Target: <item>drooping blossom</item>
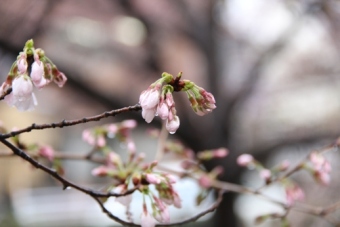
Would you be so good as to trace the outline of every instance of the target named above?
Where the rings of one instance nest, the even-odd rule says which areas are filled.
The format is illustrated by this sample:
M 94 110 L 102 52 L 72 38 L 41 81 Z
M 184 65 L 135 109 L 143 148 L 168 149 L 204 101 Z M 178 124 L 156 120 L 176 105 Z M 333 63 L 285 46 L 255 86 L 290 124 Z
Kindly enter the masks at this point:
M 142 108 L 142 116 L 148 124 L 149 123 L 153 120 L 157 110 L 157 106 L 159 102 L 160 96 L 160 92 L 161 86 L 162 85 L 158 84 L 153 87 L 150 87 L 146 90 L 141 93 L 140 97 L 139 102 Z
M 54 80 L 61 87 L 67 80 L 66 76 L 58 70 L 56 66 L 47 58 L 41 49 L 35 49 L 34 46 L 33 40 L 28 40 L 25 45 L 23 52 L 19 53 L 17 60 L 13 63 L 5 83 L 4 82 L 0 89 L 0 95 L 5 95 L 6 91 L 10 92 L 9 88 L 12 88 L 12 92 L 5 96 L 5 100 L 8 104 L 17 108 L 18 110 L 22 111 L 33 110 L 37 102 L 33 90 L 33 85 L 38 88 L 42 88 L 50 82 L 50 80 Z M 35 61 L 28 60 L 33 58 Z M 30 73 L 28 70 L 30 67 Z
M 12 85 L 12 92 L 6 96 L 5 95 L 5 100 L 9 105 L 14 106 L 20 111 L 24 111 L 31 110 L 37 105 L 37 101 L 35 96 L 33 93 L 33 86 L 32 82 L 28 76 L 26 75 L 20 75 L 13 80 Z
M 169 119 L 166 120 L 166 129 L 170 132 L 168 133 L 173 134 L 177 131 L 178 127 L 179 129 L 180 121 L 178 116 L 174 116 L 171 120 Z
M 33 83 L 37 88 L 41 88 L 48 84 L 48 80 L 44 78 L 44 66 L 42 62 L 38 60 L 35 60 L 32 65 L 31 72 L 30 76 Z

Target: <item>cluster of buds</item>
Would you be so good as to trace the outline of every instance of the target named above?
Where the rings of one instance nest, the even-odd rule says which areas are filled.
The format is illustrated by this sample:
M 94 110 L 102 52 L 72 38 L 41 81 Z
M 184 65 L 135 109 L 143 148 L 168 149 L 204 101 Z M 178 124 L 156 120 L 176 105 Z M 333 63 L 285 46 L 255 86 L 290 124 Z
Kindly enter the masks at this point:
M 14 106 L 21 111 L 32 110 L 37 105 L 37 101 L 33 92 L 33 87 L 41 88 L 53 81 L 61 88 L 67 80 L 66 76 L 61 72 L 57 68 L 50 59 L 46 57 L 44 51 L 39 48 L 35 50 L 33 40 L 28 40 L 25 45 L 22 53 L 21 51 L 12 66 L 5 82 L 0 86 L 0 97 L 5 95 L 5 100 L 9 105 Z
M 284 187 L 286 196 L 286 204 L 289 206 L 293 205 L 295 202 L 296 201 L 300 201 L 304 200 L 305 196 L 305 194 L 303 190 L 295 183 L 290 180 L 286 179 L 281 182 Z
M 143 207 L 143 211 L 141 217 L 141 226 L 155 226 L 156 222 L 165 223 L 170 223 L 170 216 L 168 208 L 171 204 L 177 208 L 181 208 L 181 200 L 176 190 L 174 189 L 173 184 L 176 183 L 176 178 L 170 174 L 154 171 L 153 169 L 158 163 L 155 161 L 149 164 L 143 164 L 144 154 L 141 154 L 137 156 L 130 154 L 129 161 L 125 163 L 116 152 L 110 151 L 107 156 L 107 161 L 106 165 L 100 166 L 92 170 L 92 175 L 101 177 L 105 176 L 113 178 L 115 183 L 109 190 L 115 193 L 122 194 L 126 193 L 130 185 L 132 185 L 142 193 L 144 198 Z M 116 201 L 128 207 L 132 200 L 131 194 L 127 195 L 123 195 L 116 198 Z M 149 214 L 145 201 L 145 197 L 149 199 L 151 203 L 152 210 Z M 153 184 L 158 193 L 157 197 L 149 187 Z
M 190 102 L 193 109 L 198 115 L 202 116 L 210 112 L 216 108 L 214 96 L 202 88 L 197 86 L 196 84 L 188 80 L 181 80 L 182 73 L 180 72 L 176 78 L 172 75 L 164 72 L 161 78 L 149 86 L 149 88 L 141 93 L 139 100 L 139 102 L 142 108 L 142 115 L 146 122 L 150 123 L 155 116 L 159 116 L 162 120 L 166 120 L 166 127 L 168 131 L 172 134 L 176 132 L 179 127 L 180 123 L 179 117 L 176 114 L 175 103 L 173 98 L 172 93 L 176 91 L 176 92 L 183 91 L 187 93 Z
M 131 137 L 130 133 L 132 129 L 133 129 L 137 126 L 137 122 L 134 120 L 125 120 L 120 123 L 114 123 L 93 128 L 85 129 L 83 132 L 82 137 L 84 141 L 88 143 L 88 144 L 97 148 L 101 149 L 105 148 L 107 143 L 107 139 L 117 138 L 119 141 L 125 143 L 128 149 L 128 151 L 134 153 L 136 149 L 135 144 Z
M 324 156 L 324 155 L 318 152 L 312 152 L 309 156 L 309 163 L 304 165 L 303 167 L 312 174 L 315 180 L 319 183 L 326 186 L 329 185 L 330 181 L 330 177 L 331 167 L 330 163 Z
M 255 160 L 253 156 L 249 154 L 242 154 L 237 158 L 237 162 L 239 166 L 246 167 L 250 169 L 256 168 L 254 169 L 258 170 L 260 178 L 264 179 L 268 185 L 269 182 L 270 183 L 274 172 L 277 172 L 277 168 L 270 170 L 264 167 L 261 163 L 256 160 Z M 279 171 L 283 171 L 285 170 L 281 168 Z

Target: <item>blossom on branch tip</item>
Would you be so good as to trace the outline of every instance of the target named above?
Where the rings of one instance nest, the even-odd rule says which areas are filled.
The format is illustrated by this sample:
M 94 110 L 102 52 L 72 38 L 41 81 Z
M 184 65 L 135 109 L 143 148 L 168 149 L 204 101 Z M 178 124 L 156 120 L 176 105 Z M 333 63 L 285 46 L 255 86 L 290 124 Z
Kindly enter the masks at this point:
M 60 87 L 64 85 L 67 79 L 65 75 L 58 70 L 51 60 L 46 57 L 43 50 L 34 48 L 33 40 L 28 40 L 25 45 L 23 52 L 19 53 L 17 60 L 13 63 L 5 83 L 0 88 L 1 95 L 5 95 L 9 88 L 12 88 L 12 92 L 5 96 L 5 100 L 8 104 L 17 108 L 18 110 L 23 111 L 32 110 L 38 104 L 33 93 L 33 85 L 38 88 L 41 88 L 48 84 L 53 79 Z

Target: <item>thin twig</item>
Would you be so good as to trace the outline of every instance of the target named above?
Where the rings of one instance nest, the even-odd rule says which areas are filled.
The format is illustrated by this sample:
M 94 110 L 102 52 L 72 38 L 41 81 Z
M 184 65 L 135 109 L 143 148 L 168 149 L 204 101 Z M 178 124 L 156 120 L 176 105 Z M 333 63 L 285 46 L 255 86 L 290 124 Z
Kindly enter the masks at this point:
M 104 113 L 90 117 L 85 117 L 81 119 L 71 120 L 64 120 L 60 122 L 56 123 L 44 124 L 39 125 L 35 124 L 35 123 L 28 127 L 15 131 L 5 134 L 0 134 L 0 138 L 5 139 L 27 132 L 29 132 L 33 130 L 39 130 L 51 128 L 61 128 L 75 125 L 94 121 L 98 121 L 104 118 L 110 117 L 111 116 L 115 116 L 121 113 L 133 111 L 137 111 L 141 110 L 141 106 L 137 103 L 136 105 L 114 110 L 104 112 Z

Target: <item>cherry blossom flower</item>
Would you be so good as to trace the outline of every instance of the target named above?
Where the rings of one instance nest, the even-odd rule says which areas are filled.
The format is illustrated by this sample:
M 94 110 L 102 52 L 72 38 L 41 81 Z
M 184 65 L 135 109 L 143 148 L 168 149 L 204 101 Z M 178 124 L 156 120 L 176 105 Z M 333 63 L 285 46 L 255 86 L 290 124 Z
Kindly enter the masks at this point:
M 22 75 L 15 78 L 12 83 L 12 91 L 9 95 L 5 96 L 5 100 L 9 105 L 14 106 L 20 111 L 24 111 L 31 110 L 37 105 L 37 101 L 34 94 L 33 93 L 33 86 L 32 82 L 28 76 L 26 75 Z
M 294 184 L 287 184 L 285 188 L 286 198 L 286 202 L 288 206 L 289 206 L 293 205 L 295 201 L 300 201 L 304 200 L 305 196 L 305 195 L 303 191 L 298 185 Z
M 160 94 L 161 84 L 158 84 L 153 87 L 150 87 L 146 90 L 141 93 L 139 101 L 141 106 L 142 106 L 142 116 L 148 124 L 149 123 L 153 120 L 153 119 L 157 111 L 157 106 L 159 102 L 160 98 Z
M 161 177 L 157 174 L 152 173 L 148 173 L 146 174 L 145 175 L 145 179 L 151 184 L 160 184 L 162 181 L 163 180 L 162 177 Z
M 47 81 L 44 77 L 44 66 L 42 62 L 38 60 L 33 62 L 30 76 L 32 81 L 37 88 L 41 88 L 48 84 L 48 79 Z
M 314 177 L 317 181 L 323 185 L 327 186 L 330 182 L 330 178 L 331 166 L 330 164 L 323 155 L 317 152 L 313 152 L 312 154 L 311 152 L 309 159 L 312 165 L 312 169 Z
M 173 134 L 177 131 L 178 127 L 179 129 L 180 121 L 178 116 L 173 116 L 175 117 L 171 120 L 167 119 L 166 124 L 166 129 L 170 132 L 168 133 Z

